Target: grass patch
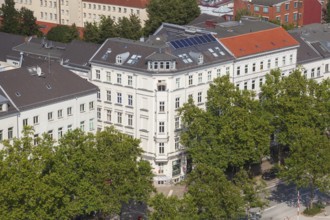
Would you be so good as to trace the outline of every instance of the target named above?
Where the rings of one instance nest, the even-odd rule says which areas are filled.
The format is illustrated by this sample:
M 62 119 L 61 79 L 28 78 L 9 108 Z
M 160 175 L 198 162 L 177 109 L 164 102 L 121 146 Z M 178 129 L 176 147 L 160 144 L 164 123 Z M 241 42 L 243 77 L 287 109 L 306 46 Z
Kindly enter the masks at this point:
M 307 208 L 303 211 L 303 215 L 304 214 L 307 216 L 314 216 L 322 212 L 322 209 L 324 209 L 324 205 L 322 203 L 318 202 L 318 203 L 313 204 L 313 208 Z

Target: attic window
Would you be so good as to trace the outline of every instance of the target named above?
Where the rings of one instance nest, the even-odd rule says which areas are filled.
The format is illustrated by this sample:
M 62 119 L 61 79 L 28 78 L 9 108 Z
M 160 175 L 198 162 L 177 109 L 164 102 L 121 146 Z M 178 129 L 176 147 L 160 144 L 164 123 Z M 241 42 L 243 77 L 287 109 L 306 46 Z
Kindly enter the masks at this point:
M 112 52 L 111 48 L 108 48 L 104 55 L 103 55 L 101 59 L 104 60 L 106 60 L 111 52 Z
M 183 60 L 183 62 L 187 64 L 188 63 L 192 63 L 192 59 L 190 57 L 189 58 L 187 54 L 182 54 L 178 56 Z
M 118 64 L 122 64 L 122 59 L 121 55 L 117 55 L 116 58 L 116 63 Z
M 133 54 L 129 60 L 126 62 L 129 64 L 136 64 L 139 60 L 141 57 L 141 55 L 139 55 Z
M 215 47 L 215 51 L 216 49 L 220 55 L 223 56 L 226 54 L 218 47 Z
M 22 95 L 18 92 L 17 92 L 14 94 L 18 97 L 20 97 Z
M 215 57 L 218 57 L 218 53 L 217 55 L 214 50 L 211 48 L 210 48 L 207 50 L 211 53 L 213 53 L 211 54 Z

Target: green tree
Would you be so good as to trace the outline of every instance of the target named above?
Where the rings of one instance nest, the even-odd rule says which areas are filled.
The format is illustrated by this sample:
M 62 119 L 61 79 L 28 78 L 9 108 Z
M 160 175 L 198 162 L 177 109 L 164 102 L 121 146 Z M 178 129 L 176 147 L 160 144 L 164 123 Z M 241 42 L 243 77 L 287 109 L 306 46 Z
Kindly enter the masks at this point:
M 101 15 L 101 19 L 99 25 L 99 30 L 100 36 L 99 43 L 103 43 L 107 38 L 117 37 L 118 36 L 116 28 L 115 23 L 110 17 L 102 16 Z
M 330 2 L 328 1 L 326 5 L 326 7 L 323 11 L 324 16 L 323 17 L 323 18 L 326 23 L 330 23 Z
M 79 37 L 79 33 L 77 28 L 74 23 L 72 26 L 59 25 L 54 27 L 50 29 L 46 36 L 48 40 L 56 41 L 64 43 L 68 43 L 75 39 L 78 39 Z
M 241 8 L 243 9 L 238 10 L 235 15 L 235 20 L 237 21 L 241 20 L 241 17 L 244 16 L 250 16 L 254 15 L 247 9 L 245 8 Z
M 86 22 L 84 27 L 84 31 L 83 36 L 84 36 L 84 40 L 88 42 L 99 43 L 100 41 L 100 35 L 98 26 L 96 22 L 90 23 L 91 22 Z
M 281 74 L 278 70 L 270 72 L 272 73 L 266 77 L 266 83 L 262 88 L 261 103 L 265 110 L 269 112 L 271 124 L 274 126 L 276 142 L 281 146 L 285 146 L 289 153 L 285 157 L 281 156 L 280 160 L 284 160 L 285 165 L 280 171 L 280 175 L 289 182 L 295 183 L 299 187 L 309 187 L 311 200 L 313 200 L 315 189 L 328 190 L 329 186 L 329 176 L 330 164 L 328 159 L 330 147 L 329 137 L 326 135 L 330 126 L 329 112 L 330 102 L 330 84 L 328 79 L 319 84 L 313 80 L 309 80 L 302 76 L 300 69 L 294 71 L 287 77 L 281 78 Z
M 0 30 L 4 32 L 16 34 L 20 34 L 20 16 L 19 12 L 15 9 L 15 4 L 14 0 L 5 0 L 5 2 L 6 3 L 2 4 L 1 10 L 3 19 L 1 28 Z
M 32 11 L 24 7 L 20 10 L 21 23 L 20 28 L 20 34 L 28 36 L 36 35 L 41 36 L 42 34 L 37 24 L 36 23 L 36 19 L 34 16 Z
M 137 40 L 142 36 L 142 29 L 140 20 L 137 16 L 133 14 L 129 18 L 125 17 L 119 19 L 116 25 L 116 30 L 119 37 L 128 39 Z
M 193 0 L 187 0 L 183 1 L 179 0 L 169 0 L 165 1 L 161 0 L 151 0 L 147 6 L 148 20 L 146 21 L 144 31 L 145 35 L 149 35 L 153 33 L 163 22 L 165 22 L 182 25 L 187 24 L 194 19 L 200 14 L 200 10 L 198 6 L 197 1 Z
M 94 214 L 106 216 L 120 212 L 121 204 L 130 200 L 141 201 L 146 201 L 153 189 L 150 163 L 138 159 L 142 151 L 138 146 L 139 141 L 118 132 L 111 127 L 95 135 L 85 134 L 79 130 L 67 133 L 56 146 L 48 134 L 38 139 L 38 144 L 34 146 L 33 129 L 25 129 L 23 138 L 14 140 L 13 144 L 5 141 L 5 147 L 0 152 L 0 210 L 2 218 L 7 219 L 69 219 L 77 217 L 87 217 Z

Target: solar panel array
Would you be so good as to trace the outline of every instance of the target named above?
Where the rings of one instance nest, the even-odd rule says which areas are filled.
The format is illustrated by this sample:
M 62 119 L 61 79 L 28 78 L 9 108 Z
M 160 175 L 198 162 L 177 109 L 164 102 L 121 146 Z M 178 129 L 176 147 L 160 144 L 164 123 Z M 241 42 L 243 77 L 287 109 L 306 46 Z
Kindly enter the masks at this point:
M 205 44 L 211 42 L 215 42 L 216 40 L 211 34 L 208 34 L 204 35 L 196 36 L 184 39 L 176 40 L 170 42 L 171 44 L 175 49 L 188 47 L 196 45 Z

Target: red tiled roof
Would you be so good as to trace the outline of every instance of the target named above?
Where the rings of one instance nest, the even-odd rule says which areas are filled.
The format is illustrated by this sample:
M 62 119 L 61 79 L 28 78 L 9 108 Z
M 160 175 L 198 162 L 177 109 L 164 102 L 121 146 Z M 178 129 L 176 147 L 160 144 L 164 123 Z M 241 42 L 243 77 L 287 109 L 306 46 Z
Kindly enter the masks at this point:
M 281 27 L 270 29 L 236 36 L 223 38 L 219 38 L 220 42 L 226 47 L 233 53 L 235 57 L 242 57 L 255 54 L 279 49 L 287 47 L 297 46 L 299 43 Z
M 82 0 L 85 2 L 89 2 L 102 4 L 106 4 L 122 6 L 138 8 L 146 8 L 146 7 L 149 2 L 149 0 Z

